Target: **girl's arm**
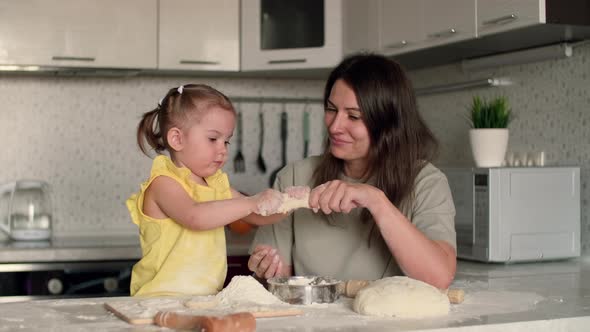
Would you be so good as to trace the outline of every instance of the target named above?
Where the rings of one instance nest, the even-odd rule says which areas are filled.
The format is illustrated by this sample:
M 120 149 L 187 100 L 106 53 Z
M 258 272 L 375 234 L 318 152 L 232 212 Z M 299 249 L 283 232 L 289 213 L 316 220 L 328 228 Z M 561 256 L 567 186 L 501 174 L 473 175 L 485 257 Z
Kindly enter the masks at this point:
M 352 184 L 336 180 L 328 182 L 313 189 L 310 198 L 310 207 L 321 209 L 324 213 L 341 212 L 348 213 L 351 209 L 359 207 L 368 209 L 372 215 L 390 251 L 404 273 L 409 277 L 423 281 L 441 289 L 447 289 L 453 279 L 456 269 L 456 253 L 451 245 L 443 241 L 437 241 L 429 239 L 394 206 L 382 191 L 373 186 L 365 184 Z
M 265 225 L 275 223 L 285 218 L 288 214 L 279 213 L 266 216 L 262 216 L 256 213 L 251 213 L 241 218 L 244 221 L 250 224 L 259 225 Z M 241 198 L 246 198 L 249 197 L 244 195 L 235 189 L 231 188 L 232 196 L 234 199 Z
M 281 201 L 281 193 L 270 189 L 251 197 L 241 196 L 224 200 L 204 202 L 195 202 L 175 180 L 165 176 L 160 176 L 154 179 L 146 191 L 143 208 L 145 214 L 154 218 L 170 218 L 187 228 L 195 230 L 208 230 L 228 224 L 258 211 L 260 205 L 264 204 L 270 210 L 279 208 Z

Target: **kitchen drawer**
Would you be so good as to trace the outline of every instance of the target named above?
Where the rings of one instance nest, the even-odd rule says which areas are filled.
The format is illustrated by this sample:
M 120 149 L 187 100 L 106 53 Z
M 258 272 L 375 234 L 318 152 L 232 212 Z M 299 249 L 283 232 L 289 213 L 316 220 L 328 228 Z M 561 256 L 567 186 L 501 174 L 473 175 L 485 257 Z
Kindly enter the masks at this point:
M 136 261 L 103 261 L 101 262 L 80 262 L 58 263 L 26 264 L 0 264 L 0 302 L 10 302 L 35 299 L 82 297 L 129 296 L 131 270 Z
M 252 272 L 248 268 L 247 263 L 250 256 L 246 255 L 247 256 L 228 256 L 227 260 L 228 266 L 227 276 L 225 282 L 224 287 L 227 286 L 233 277 L 237 275 L 252 275 Z

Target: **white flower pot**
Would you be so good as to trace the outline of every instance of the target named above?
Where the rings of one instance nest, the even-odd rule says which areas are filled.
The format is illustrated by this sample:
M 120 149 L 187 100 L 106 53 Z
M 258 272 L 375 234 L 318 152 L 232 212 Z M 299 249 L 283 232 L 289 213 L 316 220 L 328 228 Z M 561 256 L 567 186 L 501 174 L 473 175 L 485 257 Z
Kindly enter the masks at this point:
M 505 128 L 486 128 L 484 129 L 471 129 L 469 133 L 471 147 L 475 163 L 477 167 L 497 167 L 501 166 L 504 160 L 508 142 L 509 134 L 509 130 Z

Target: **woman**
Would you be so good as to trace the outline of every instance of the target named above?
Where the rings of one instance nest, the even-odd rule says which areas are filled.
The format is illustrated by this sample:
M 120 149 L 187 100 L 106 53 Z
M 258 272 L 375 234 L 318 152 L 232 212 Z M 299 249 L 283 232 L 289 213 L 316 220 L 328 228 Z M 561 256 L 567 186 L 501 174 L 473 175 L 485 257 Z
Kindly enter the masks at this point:
M 322 275 L 343 279 L 376 279 L 396 275 L 403 275 L 426 282 L 441 289 L 447 288 L 453 280 L 456 269 L 456 248 L 454 224 L 455 209 L 446 177 L 430 163 L 437 151 L 437 142 L 418 112 L 414 93 L 410 82 L 398 63 L 382 56 L 358 54 L 344 59 L 330 74 L 324 91 L 325 121 L 328 135 L 324 153 L 286 166 L 277 177 L 275 189 L 283 190 L 293 186 L 307 186 L 314 188 L 310 194 L 309 203 L 313 210 L 299 209 L 281 222 L 274 225 L 261 227 L 256 234 L 248 266 L 260 278 L 295 275 Z

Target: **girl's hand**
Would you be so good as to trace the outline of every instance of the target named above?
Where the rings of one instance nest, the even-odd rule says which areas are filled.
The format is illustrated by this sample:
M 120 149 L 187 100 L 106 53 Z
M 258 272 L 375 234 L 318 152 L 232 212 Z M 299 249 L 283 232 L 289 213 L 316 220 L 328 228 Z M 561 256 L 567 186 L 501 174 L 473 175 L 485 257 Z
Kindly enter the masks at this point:
M 349 213 L 354 208 L 364 207 L 371 210 L 371 205 L 377 201 L 376 199 L 381 191 L 373 186 L 365 184 L 359 184 L 349 183 L 339 180 L 333 180 L 318 186 L 311 191 L 310 196 L 310 207 L 316 212 L 321 209 L 323 213 L 328 214 L 335 212 Z
M 254 250 L 248 261 L 248 267 L 250 271 L 254 272 L 257 277 L 267 279 L 277 276 L 281 276 L 284 264 L 276 248 L 266 245 L 257 245 Z
M 253 212 L 260 215 L 265 216 L 278 213 L 279 208 L 283 201 L 283 196 L 281 192 L 271 189 L 267 189 L 251 198 L 255 201 L 255 207 Z

